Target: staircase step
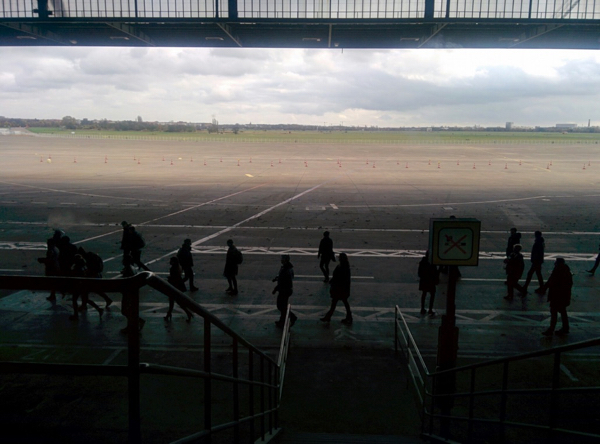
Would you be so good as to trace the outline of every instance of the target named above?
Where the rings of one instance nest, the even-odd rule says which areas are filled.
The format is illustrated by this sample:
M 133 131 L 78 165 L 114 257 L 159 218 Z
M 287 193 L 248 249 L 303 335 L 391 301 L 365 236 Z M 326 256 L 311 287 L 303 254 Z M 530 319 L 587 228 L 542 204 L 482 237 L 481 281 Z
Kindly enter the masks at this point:
M 277 442 L 280 444 L 421 444 L 424 442 L 417 438 L 413 437 L 382 435 L 356 435 L 340 434 L 318 433 L 286 433 L 284 432 Z

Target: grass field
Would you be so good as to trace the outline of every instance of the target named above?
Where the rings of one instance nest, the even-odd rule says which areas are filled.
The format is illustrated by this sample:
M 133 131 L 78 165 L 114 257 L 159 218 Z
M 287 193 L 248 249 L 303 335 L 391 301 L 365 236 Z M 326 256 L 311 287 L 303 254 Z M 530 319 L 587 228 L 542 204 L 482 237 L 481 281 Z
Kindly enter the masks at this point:
M 173 140 L 217 142 L 296 143 L 399 144 L 510 144 L 550 144 L 554 143 L 567 144 L 600 144 L 600 133 L 552 133 L 530 132 L 488 132 L 442 131 L 431 132 L 417 131 L 354 131 L 346 132 L 338 131 L 330 132 L 308 131 L 244 131 L 237 134 L 230 133 L 212 134 L 205 132 L 184 133 L 119 131 L 78 130 L 74 131 L 56 128 L 29 128 L 31 132 L 41 135 L 58 137 L 81 138 L 150 140 Z

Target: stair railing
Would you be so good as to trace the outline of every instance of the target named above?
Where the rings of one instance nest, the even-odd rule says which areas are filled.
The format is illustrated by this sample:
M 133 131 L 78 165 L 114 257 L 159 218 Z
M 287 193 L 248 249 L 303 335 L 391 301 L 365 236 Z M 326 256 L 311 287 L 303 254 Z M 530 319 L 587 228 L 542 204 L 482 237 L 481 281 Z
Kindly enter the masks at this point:
M 570 384 L 565 384 L 561 359 L 566 353 L 587 350 L 597 355 L 592 349 L 600 346 L 600 338 L 575 343 L 539 351 L 501 358 L 441 371 L 429 372 L 403 314 L 397 305 L 395 311 L 395 348 L 403 357 L 409 380 L 415 389 L 417 404 L 421 412 L 422 428 L 422 437 L 435 442 L 496 442 L 503 443 L 534 442 L 587 443 L 600 442 L 600 426 L 596 423 L 600 413 L 599 406 L 583 401 L 584 397 L 597 398 L 600 388 L 597 384 L 577 384 L 576 378 L 571 378 Z M 583 413 L 591 409 L 589 416 L 597 420 L 587 422 L 577 417 L 564 420 L 565 410 L 560 401 L 568 396 L 572 396 L 567 405 Z M 535 406 L 536 411 L 535 418 L 520 421 L 508 419 L 523 405 Z M 519 381 L 518 376 L 533 368 L 536 387 L 528 386 L 529 382 Z M 478 428 L 493 434 L 493 440 Z M 510 380 L 511 374 L 518 374 L 515 382 Z M 452 390 L 448 390 L 448 381 L 452 381 Z M 542 380 L 547 372 L 550 380 Z M 548 358 L 552 362 L 543 362 Z
M 254 442 L 257 438 L 263 441 L 279 433 L 278 414 L 290 338 L 289 305 L 277 361 L 265 354 L 196 302 L 151 272 L 143 272 L 129 278 L 109 279 L 21 276 L 0 276 L 0 289 L 57 290 L 69 293 L 101 292 L 126 294 L 131 299 L 133 311 L 128 318 L 128 365 L 49 364 L 45 363 L 0 362 L 0 373 L 24 374 L 117 376 L 128 378 L 129 442 L 133 444 L 141 443 L 140 398 L 140 374 L 170 375 L 204 379 L 204 430 L 180 439 L 176 443 L 199 442 L 210 442 L 213 435 L 228 430 L 233 430 L 234 436 L 232 442 Z M 203 369 L 191 369 L 139 362 L 140 346 L 139 333 L 139 290 L 146 285 L 169 297 L 204 320 Z M 233 404 L 232 421 L 221 424 L 213 424 L 212 381 L 222 381 L 230 383 L 233 388 Z M 213 344 L 211 332 L 213 325 L 232 339 L 232 366 L 231 375 L 215 373 L 211 357 Z M 248 354 L 248 364 L 247 379 L 239 376 L 239 347 L 244 347 Z M 239 388 L 242 384 L 248 387 L 248 415 L 241 417 L 240 412 L 240 401 Z M 247 423 L 249 432 L 242 436 L 239 428 Z M 255 375 L 256 357 L 258 361 L 259 375 Z M 259 423 L 259 430 L 255 430 L 255 421 Z

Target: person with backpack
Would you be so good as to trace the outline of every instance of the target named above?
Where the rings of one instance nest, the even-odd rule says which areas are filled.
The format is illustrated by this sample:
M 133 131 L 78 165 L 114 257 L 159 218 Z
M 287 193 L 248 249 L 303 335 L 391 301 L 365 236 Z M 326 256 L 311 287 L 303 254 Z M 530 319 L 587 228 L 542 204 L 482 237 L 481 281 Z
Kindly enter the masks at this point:
M 90 305 L 98 311 L 100 318 L 103 316 L 103 310 L 96 303 L 88 299 L 86 292 L 76 289 L 73 293 L 72 303 L 74 314 L 69 317 L 70 320 L 78 320 L 78 313 L 82 308 L 85 309 L 86 305 Z M 83 278 L 87 277 L 87 265 L 85 260 L 82 255 L 76 254 L 73 259 L 73 263 L 70 275 L 77 278 Z M 82 307 L 78 307 L 77 301 L 80 295 L 82 296 Z
M 90 278 L 102 278 L 103 265 L 103 261 L 101 257 L 97 254 L 93 252 L 89 251 L 85 251 L 81 246 L 78 251 L 81 256 L 85 259 L 87 266 L 87 271 L 86 276 Z M 94 293 L 98 294 L 106 303 L 105 309 L 109 307 L 113 302 L 111 298 L 105 293 L 100 291 L 95 291 Z M 82 304 L 82 309 L 85 309 L 86 305 L 88 301 L 89 293 L 86 293 L 82 295 L 83 306 Z
M 133 225 L 127 225 L 128 234 L 126 238 L 126 244 L 123 252 L 129 251 L 134 264 L 138 266 L 138 268 L 144 269 L 146 271 L 151 271 L 146 265 L 141 262 L 141 250 L 146 246 L 145 241 L 142 235 L 137 231 Z
M 226 256 L 226 261 L 224 270 L 223 274 L 226 278 L 228 282 L 228 288 L 225 290 L 229 295 L 234 296 L 238 294 L 238 286 L 236 277 L 238 273 L 238 267 L 243 261 L 243 255 L 235 246 L 232 239 L 227 239 L 228 250 Z
M 199 289 L 194 284 L 194 273 L 192 268 L 194 264 L 191 250 L 192 248 L 191 243 L 191 239 L 185 239 L 183 244 L 177 253 L 177 258 L 182 269 L 184 274 L 183 282 L 189 281 L 190 291 L 196 291 Z
M 167 279 L 170 284 L 178 290 L 182 292 L 186 292 L 186 287 L 184 281 L 182 277 L 182 268 L 179 261 L 177 257 L 174 256 L 170 258 L 170 266 L 168 279 Z M 168 311 L 164 319 L 169 322 L 172 318 L 172 313 L 174 308 L 175 300 L 173 297 L 169 296 L 169 306 Z M 187 322 L 190 322 L 192 318 L 192 313 L 186 308 L 180 305 L 180 306 L 187 316 Z

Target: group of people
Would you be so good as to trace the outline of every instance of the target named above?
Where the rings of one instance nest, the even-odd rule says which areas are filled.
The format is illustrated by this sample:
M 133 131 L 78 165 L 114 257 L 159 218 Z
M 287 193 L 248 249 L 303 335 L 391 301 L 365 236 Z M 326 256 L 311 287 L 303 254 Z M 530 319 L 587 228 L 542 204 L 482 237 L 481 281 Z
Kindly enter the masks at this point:
M 547 290 L 551 316 L 549 328 L 541 333 L 546 336 L 551 336 L 555 334 L 561 336 L 569 333 L 569 321 L 566 309 L 570 305 L 573 282 L 572 273 L 564 258 L 556 258 L 553 270 L 548 280 L 544 283 L 542 272 L 542 266 L 544 262 L 545 244 L 541 231 L 535 231 L 533 244 L 530 257 L 531 265 L 527 274 L 524 286 L 519 284 L 525 268 L 525 263 L 520 242 L 521 235 L 516 228 L 511 228 L 506 251 L 507 258 L 505 259 L 507 294 L 504 298 L 509 301 L 514 298 L 514 290 L 517 289 L 524 298 L 528 293 L 528 287 L 535 273 L 539 285 L 535 292 L 541 296 L 545 295 Z M 555 330 L 559 313 L 561 316 L 562 328 Z M 596 268 L 588 271 L 593 274 Z M 597 267 L 598 260 L 597 258 L 595 267 Z
M 45 257 L 38 258 L 38 262 L 45 264 L 45 276 L 64 277 L 97 278 L 102 278 L 103 262 L 99 255 L 95 253 L 76 246 L 72 243 L 70 237 L 60 230 L 55 230 L 53 236 L 47 240 L 47 248 Z M 96 309 L 101 317 L 105 309 L 100 308 L 95 302 L 89 299 L 89 292 L 75 290 L 72 295 L 73 314 L 69 318 L 77 321 L 79 312 L 87 309 L 88 305 Z M 103 292 L 97 291 L 96 293 L 105 300 L 107 309 L 113 302 L 111 298 Z M 56 289 L 52 289 L 50 294 L 46 299 L 52 303 L 56 303 Z M 78 301 L 81 296 L 82 303 L 80 307 Z M 65 297 L 64 291 L 62 297 Z
M 563 258 L 557 258 L 550 278 L 544 283 L 542 269 L 544 261 L 545 241 L 540 231 L 535 231 L 530 260 L 531 264 L 523 285 L 518 284 L 525 270 L 525 262 L 522 252 L 521 235 L 516 228 L 511 228 L 506 250 L 505 266 L 507 291 L 506 300 L 513 300 L 515 288 L 524 298 L 528 293 L 528 288 L 535 273 L 539 285 L 535 292 L 540 295 L 545 295 L 547 290 L 551 314 L 550 327 L 542 333 L 548 337 L 554 334 L 565 335 L 569 333 L 569 322 L 566 309 L 570 304 L 573 281 L 570 269 Z M 46 257 L 37 259 L 45 265 L 45 276 L 64 276 L 102 278 L 103 261 L 97 254 L 74 245 L 62 230 L 55 230 L 54 234 L 47 242 Z M 340 300 L 346 308 L 346 316 L 341 322 L 350 325 L 354 321 L 348 299 L 350 295 L 351 278 L 350 265 L 346 253 L 338 254 L 339 263 L 330 277 L 329 263 L 337 261 L 329 231 L 325 231 L 319 245 L 318 252 L 319 265 L 324 277 L 324 282 L 330 285 L 331 306 L 328 312 L 319 320 L 329 322 Z M 199 290 L 194 284 L 192 240 L 186 238 L 175 256 L 171 256 L 168 282 L 180 291 L 187 291 L 186 281 L 191 292 Z M 127 277 L 136 275 L 132 265 L 137 265 L 138 269 L 150 270 L 141 260 L 141 251 L 146 245 L 142 236 L 128 221 L 122 221 L 123 232 L 120 247 L 123 251 L 123 269 L 120 275 Z M 435 315 L 433 308 L 441 269 L 430 263 L 427 252 L 419 263 L 418 270 L 421 314 Z M 275 326 L 283 328 L 290 297 L 293 293 L 294 270 L 289 255 L 281 255 L 281 268 L 272 282 L 277 282 L 272 294 L 278 294 L 276 303 L 281 315 Z M 243 254 L 234 244 L 232 239 L 227 239 L 228 247 L 223 274 L 228 283 L 227 294 L 235 297 L 238 293 L 237 275 L 243 260 Z M 90 299 L 88 293 L 75 291 L 73 295 L 73 314 L 70 319 L 78 319 L 78 313 L 91 305 L 102 317 L 103 309 Z M 122 306 L 123 313 L 127 318 L 132 310 L 125 294 Z M 165 320 L 171 320 L 175 302 L 171 297 Z M 106 302 L 105 309 L 111 305 L 112 299 L 102 292 L 97 292 Z M 600 252 L 594 265 L 588 272 L 593 276 L 600 262 Z M 56 291 L 52 290 L 47 299 L 54 303 L 56 299 Z M 559 313 L 562 320 L 562 328 L 555 331 Z M 298 317 L 290 311 L 290 322 L 293 326 Z M 187 315 L 187 322 L 191 320 L 192 314 L 187 308 L 181 307 Z M 430 294 L 428 310 L 425 309 L 427 293 Z M 140 331 L 144 324 L 144 320 L 139 318 Z M 82 304 L 78 307 L 78 300 L 81 296 Z

